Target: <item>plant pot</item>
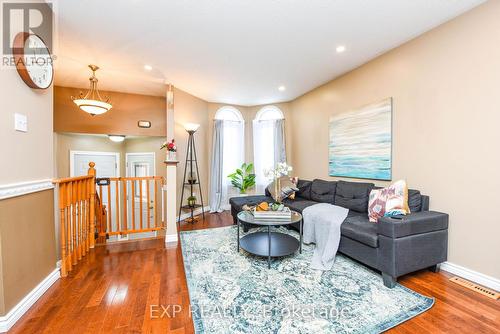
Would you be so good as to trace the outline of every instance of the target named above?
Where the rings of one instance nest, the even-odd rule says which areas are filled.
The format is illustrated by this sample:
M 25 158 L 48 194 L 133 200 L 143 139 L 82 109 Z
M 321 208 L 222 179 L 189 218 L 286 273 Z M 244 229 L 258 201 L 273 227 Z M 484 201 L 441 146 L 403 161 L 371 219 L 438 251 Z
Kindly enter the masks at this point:
M 190 207 L 194 207 L 196 204 L 196 198 L 190 199 L 192 198 L 188 198 L 187 201 L 188 206 Z

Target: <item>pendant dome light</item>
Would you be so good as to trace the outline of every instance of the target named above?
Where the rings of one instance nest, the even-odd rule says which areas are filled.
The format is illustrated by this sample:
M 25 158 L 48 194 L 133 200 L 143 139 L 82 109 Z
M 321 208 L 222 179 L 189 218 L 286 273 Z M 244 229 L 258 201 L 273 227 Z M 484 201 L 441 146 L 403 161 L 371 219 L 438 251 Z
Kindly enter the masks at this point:
M 97 84 L 98 80 L 94 73 L 100 68 L 95 65 L 88 65 L 92 72 L 92 76 L 89 78 L 90 84 L 90 89 L 85 96 L 81 91 L 78 99 L 71 97 L 74 103 L 82 110 L 92 115 L 93 116 L 102 114 L 110 110 L 112 106 L 109 102 L 109 98 L 102 99 L 97 88 Z

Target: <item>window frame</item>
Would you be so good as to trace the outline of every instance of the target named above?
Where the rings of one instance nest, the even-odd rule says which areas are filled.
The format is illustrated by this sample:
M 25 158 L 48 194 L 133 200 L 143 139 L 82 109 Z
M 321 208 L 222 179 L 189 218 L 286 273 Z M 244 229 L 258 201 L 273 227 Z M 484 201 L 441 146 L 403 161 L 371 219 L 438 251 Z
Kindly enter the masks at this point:
M 244 119 L 240 111 L 236 108 L 232 106 L 224 106 L 220 108 L 219 108 L 216 113 L 214 117 L 215 120 L 219 120 L 235 122 L 240 122 L 244 123 Z M 230 119 L 223 116 L 227 113 L 231 113 L 236 117 Z
M 268 105 L 261 108 L 257 113 L 255 117 L 256 122 L 257 121 L 263 121 L 281 119 L 285 119 L 284 114 L 282 110 L 276 106 L 272 105 Z M 277 117 L 271 117 L 267 118 L 264 116 L 268 113 L 279 114 L 279 116 Z

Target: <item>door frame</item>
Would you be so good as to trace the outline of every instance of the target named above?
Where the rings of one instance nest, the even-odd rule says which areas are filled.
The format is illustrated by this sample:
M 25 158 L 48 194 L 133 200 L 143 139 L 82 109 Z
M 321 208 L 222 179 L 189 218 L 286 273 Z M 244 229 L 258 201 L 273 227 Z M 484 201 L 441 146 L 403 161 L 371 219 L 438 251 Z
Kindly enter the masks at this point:
M 128 172 L 129 172 L 129 167 L 128 165 L 130 156 L 147 155 L 152 155 L 153 157 L 153 176 L 157 175 L 156 174 L 156 152 L 135 152 L 131 153 L 125 153 L 125 164 L 126 168 L 125 171 L 125 175 L 126 177 L 130 176 Z
M 116 160 L 116 177 L 120 177 L 120 153 L 118 152 L 110 152 L 88 151 L 84 151 L 70 150 L 70 177 L 74 177 L 74 175 L 75 155 L 87 155 L 108 156 L 115 156 Z

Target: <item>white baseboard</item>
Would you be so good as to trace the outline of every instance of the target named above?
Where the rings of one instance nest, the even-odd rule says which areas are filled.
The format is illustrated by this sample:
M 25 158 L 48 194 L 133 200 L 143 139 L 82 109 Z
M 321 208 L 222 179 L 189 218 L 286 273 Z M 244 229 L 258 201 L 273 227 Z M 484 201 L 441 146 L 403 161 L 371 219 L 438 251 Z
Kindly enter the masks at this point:
M 178 237 L 177 234 L 170 234 L 172 235 L 167 234 L 165 237 L 165 243 L 176 243 L 178 241 Z
M 0 185 L 0 200 L 24 195 L 32 193 L 46 190 L 55 188 L 50 179 L 44 179 L 42 180 L 31 181 L 25 182 L 17 183 L 2 185 Z
M 177 233 L 175 234 L 167 234 L 165 237 L 165 243 L 177 243 L 178 241 L 178 237 Z M 183 213 L 185 214 L 181 214 L 180 219 L 181 221 L 186 219 L 190 217 L 192 215 L 189 213 Z M 198 215 L 202 214 L 202 209 L 200 208 L 199 208 L 193 211 L 194 215 Z M 206 214 L 209 213 L 210 207 L 206 205 L 203 209 Z M 176 222 L 179 221 L 179 216 L 176 217 Z
M 0 317 L 0 332 L 7 332 L 28 310 L 52 285 L 55 282 L 60 278 L 60 272 L 58 268 L 56 268 L 41 282 L 30 292 L 13 308 L 4 316 Z
M 449 262 L 445 262 L 441 264 L 441 269 L 448 272 L 479 284 L 497 291 L 500 291 L 500 279 L 495 278 L 466 268 Z

